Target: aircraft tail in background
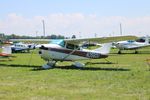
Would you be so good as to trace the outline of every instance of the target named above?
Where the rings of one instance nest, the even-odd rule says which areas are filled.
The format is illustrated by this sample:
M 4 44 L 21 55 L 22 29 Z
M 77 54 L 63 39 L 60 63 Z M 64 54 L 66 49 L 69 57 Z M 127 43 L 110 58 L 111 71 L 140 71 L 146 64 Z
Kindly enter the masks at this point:
M 145 44 L 149 44 L 149 37 L 148 34 L 145 38 Z

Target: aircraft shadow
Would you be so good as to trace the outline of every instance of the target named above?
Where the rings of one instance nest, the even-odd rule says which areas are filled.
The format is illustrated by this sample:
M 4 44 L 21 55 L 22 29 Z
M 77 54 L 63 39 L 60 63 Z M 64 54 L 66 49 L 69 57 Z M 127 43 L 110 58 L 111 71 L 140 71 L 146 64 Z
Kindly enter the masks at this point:
M 77 68 L 73 66 L 60 66 L 55 68 L 64 69 L 72 69 L 79 70 L 77 69 L 84 70 L 89 70 L 96 71 L 100 70 L 111 71 L 130 71 L 130 69 L 116 68 L 107 68 L 93 67 L 89 67 Z
M 52 69 L 56 69 L 69 70 L 87 70 L 96 71 L 100 70 L 111 71 L 130 71 L 130 69 L 120 68 L 107 68 L 93 67 L 88 67 L 78 68 L 71 65 L 72 66 L 56 66 Z M 30 66 L 28 65 L 23 65 L 11 64 L 7 65 L 9 64 L 0 64 L 0 66 L 9 67 L 23 67 L 34 68 L 30 70 L 33 71 L 37 71 L 46 70 L 42 68 L 40 67 L 42 66 L 38 66 L 34 65 L 35 66 L 31 65 Z
M 139 54 L 150 54 L 150 51 L 138 51 L 138 53 L 132 52 L 123 52 L 120 54 L 117 53 L 119 52 L 113 53 L 111 53 L 110 56 L 112 56 L 122 55 L 129 54 L 136 54 L 134 55 Z M 116 54 L 117 55 L 115 55 L 115 54 Z
M 29 65 L 24 65 L 12 64 L 0 64 L 0 66 L 13 67 L 23 67 L 36 68 L 41 66 Z
M 54 68 L 52 69 L 56 69 L 69 70 L 85 70 L 96 71 L 100 70 L 111 71 L 130 71 L 130 69 L 118 68 L 106 68 L 92 67 L 85 67 L 79 68 L 72 66 L 57 66 Z M 33 69 L 31 70 L 33 71 L 37 71 L 44 70 L 46 69 L 39 68 L 35 68 Z
M 117 63 L 109 62 L 87 62 L 85 63 L 86 65 L 91 64 L 115 64 Z

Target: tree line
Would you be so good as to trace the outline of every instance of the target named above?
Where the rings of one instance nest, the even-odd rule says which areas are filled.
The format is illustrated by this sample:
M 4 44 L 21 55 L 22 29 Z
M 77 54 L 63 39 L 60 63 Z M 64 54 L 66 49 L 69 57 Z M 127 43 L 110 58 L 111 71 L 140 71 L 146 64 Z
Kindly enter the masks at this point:
M 12 34 L 10 35 L 5 35 L 2 37 L 0 38 L 3 39 L 7 40 L 12 39 L 63 39 L 76 38 L 75 34 L 74 36 L 73 34 L 72 37 L 66 37 L 62 35 L 56 35 L 54 34 L 46 36 L 34 36 L 36 37 L 32 36 L 21 35 L 23 36 L 20 35 Z

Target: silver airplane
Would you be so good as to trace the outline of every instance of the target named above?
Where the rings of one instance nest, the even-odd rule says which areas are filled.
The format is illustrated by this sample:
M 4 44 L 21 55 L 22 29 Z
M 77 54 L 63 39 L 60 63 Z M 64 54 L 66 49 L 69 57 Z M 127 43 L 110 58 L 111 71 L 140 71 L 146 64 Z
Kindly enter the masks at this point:
M 135 54 L 139 53 L 138 52 L 137 50 L 144 47 L 150 46 L 149 39 L 148 35 L 147 37 L 146 35 L 145 42 L 139 42 L 131 40 L 124 41 L 120 41 L 112 44 L 115 46 L 119 49 L 118 54 L 121 54 L 121 51 L 124 50 L 135 50 Z

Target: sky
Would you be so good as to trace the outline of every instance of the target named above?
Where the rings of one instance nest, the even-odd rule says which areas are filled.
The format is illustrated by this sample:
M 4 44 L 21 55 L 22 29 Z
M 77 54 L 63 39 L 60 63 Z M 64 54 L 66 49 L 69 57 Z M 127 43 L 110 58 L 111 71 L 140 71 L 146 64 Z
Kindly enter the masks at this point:
M 139 36 L 150 35 L 150 10 L 149 3 L 150 5 L 150 0 L 0 0 L 0 33 L 10 34 L 25 35 L 35 36 L 39 36 L 43 35 L 42 22 L 43 19 L 45 23 L 45 25 L 46 35 L 50 35 L 54 34 L 67 36 L 68 37 L 72 37 L 70 36 L 75 35 L 79 38 L 99 37 L 110 36 L 116 36 L 120 35 L 120 23 L 122 27 L 122 35 L 134 35 Z

